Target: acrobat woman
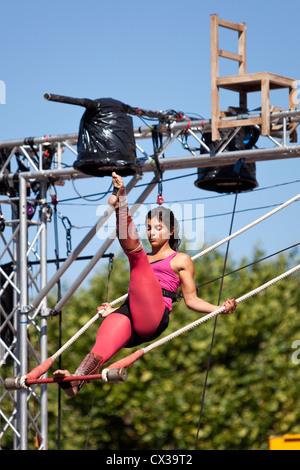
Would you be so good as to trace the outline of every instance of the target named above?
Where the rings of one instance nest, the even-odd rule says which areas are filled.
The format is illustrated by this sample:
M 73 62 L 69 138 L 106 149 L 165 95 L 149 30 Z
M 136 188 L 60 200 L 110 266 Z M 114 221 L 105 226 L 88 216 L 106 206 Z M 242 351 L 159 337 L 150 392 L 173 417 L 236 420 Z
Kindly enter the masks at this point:
M 97 374 L 102 366 L 124 347 L 133 347 L 156 339 L 168 326 L 170 313 L 172 309 L 172 298 L 180 286 L 185 304 L 190 309 L 203 314 L 208 314 L 220 308 L 205 301 L 197 296 L 194 278 L 194 265 L 189 255 L 177 251 L 180 240 L 178 238 L 178 223 L 173 214 L 169 209 L 160 206 L 149 212 L 147 218 L 147 236 L 152 249 L 148 255 L 144 250 L 128 208 L 125 188 L 122 178 L 113 172 L 112 177 L 114 189 L 107 203 L 115 207 L 117 234 L 121 247 L 128 258 L 130 269 L 130 280 L 127 300 L 118 308 L 114 309 L 107 303 L 102 304 L 97 310 L 105 309 L 105 317 L 98 330 L 95 345 L 79 366 L 74 375 L 74 381 L 59 383 L 69 397 L 74 397 L 88 380 L 76 380 L 75 376 Z M 233 313 L 236 307 L 236 300 L 228 300 L 223 303 L 225 309 L 224 314 Z M 70 372 L 66 370 L 58 370 L 54 372 L 54 377 L 64 377 L 71 376 Z

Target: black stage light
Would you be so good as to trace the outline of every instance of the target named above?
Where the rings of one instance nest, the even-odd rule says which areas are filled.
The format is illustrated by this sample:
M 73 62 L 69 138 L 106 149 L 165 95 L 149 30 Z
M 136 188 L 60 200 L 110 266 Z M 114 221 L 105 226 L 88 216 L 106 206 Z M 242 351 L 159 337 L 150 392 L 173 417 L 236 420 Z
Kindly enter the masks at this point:
M 94 176 L 111 176 L 113 170 L 122 176 L 133 175 L 139 173 L 139 168 L 136 162 L 136 151 L 132 118 L 126 112 L 126 108 L 124 104 L 111 98 L 103 98 L 94 101 L 99 106 L 87 107 L 81 119 L 77 144 L 78 158 L 74 163 L 74 168 L 79 170 L 84 173 Z
M 243 161 L 238 161 L 236 165 L 232 165 L 198 168 L 198 177 L 194 184 L 200 189 L 222 193 L 232 193 L 248 191 L 255 189 L 258 185 L 256 178 L 256 163 L 243 163 Z M 241 129 L 227 146 L 226 151 L 235 152 L 233 151 L 249 149 L 253 147 L 258 139 L 260 132 L 253 127 L 246 127 Z M 202 138 L 204 142 L 210 149 L 212 153 L 212 160 L 216 148 L 215 144 L 211 139 L 211 133 L 205 133 Z M 201 147 L 201 153 L 207 153 L 207 151 Z

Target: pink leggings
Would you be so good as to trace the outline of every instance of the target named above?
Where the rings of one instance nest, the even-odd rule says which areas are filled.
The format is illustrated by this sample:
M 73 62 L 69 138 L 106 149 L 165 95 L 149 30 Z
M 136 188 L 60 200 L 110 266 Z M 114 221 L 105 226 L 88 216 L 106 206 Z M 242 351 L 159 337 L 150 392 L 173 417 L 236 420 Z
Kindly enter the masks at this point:
M 130 268 L 129 301 L 132 324 L 129 318 L 121 313 L 113 312 L 104 319 L 98 331 L 95 344 L 91 352 L 98 354 L 103 358 L 102 365 L 106 362 L 129 342 L 132 332 L 132 325 L 135 332 L 142 337 L 149 337 L 155 332 L 161 321 L 165 311 L 165 305 L 160 285 L 158 280 L 151 267 L 144 249 L 140 251 L 127 254 L 129 260 Z

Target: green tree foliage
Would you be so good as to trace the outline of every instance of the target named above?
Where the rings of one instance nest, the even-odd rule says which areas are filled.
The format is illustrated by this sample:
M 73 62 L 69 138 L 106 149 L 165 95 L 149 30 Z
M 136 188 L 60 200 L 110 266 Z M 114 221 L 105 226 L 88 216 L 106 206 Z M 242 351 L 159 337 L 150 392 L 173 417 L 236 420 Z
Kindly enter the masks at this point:
M 285 279 L 258 295 L 240 304 L 234 315 L 217 317 L 214 342 L 197 448 L 202 450 L 209 449 L 268 449 L 268 436 L 286 433 L 299 433 L 299 405 L 300 394 L 298 383 L 300 366 L 292 362 L 292 342 L 300 338 L 299 306 L 300 302 L 299 276 L 295 275 Z M 214 318 L 145 355 L 129 368 L 127 381 L 119 384 L 105 384 L 99 381 L 85 386 L 74 400 L 62 395 L 61 449 L 70 449 L 191 450 L 195 445 L 205 378 L 214 324 Z M 88 288 L 80 289 L 63 310 L 63 344 L 95 314 L 97 306 L 106 300 L 107 273 L 101 272 L 93 277 Z M 297 262 L 295 253 L 259 263 L 225 277 L 221 298 L 238 297 L 284 272 Z M 97 322 L 62 356 L 62 366 L 73 372 L 92 347 L 97 333 Z M 201 285 L 221 275 L 224 261 L 220 253 L 214 252 L 196 262 L 196 284 Z M 127 291 L 129 277 L 127 262 L 122 256 L 115 259 L 109 287 L 109 300 L 116 299 Z M 57 385 L 49 386 L 49 449 L 57 449 Z M 187 309 L 182 301 L 174 304 L 168 334 L 197 319 L 197 314 Z M 220 280 L 200 287 L 199 296 L 213 303 L 218 303 Z M 58 328 L 55 319 L 49 325 L 49 352 L 57 350 Z M 114 360 L 131 353 L 128 348 L 115 355 Z M 227 272 L 240 267 L 228 262 Z M 260 258 L 263 253 L 255 252 L 254 258 Z M 242 260 L 241 267 L 248 261 Z

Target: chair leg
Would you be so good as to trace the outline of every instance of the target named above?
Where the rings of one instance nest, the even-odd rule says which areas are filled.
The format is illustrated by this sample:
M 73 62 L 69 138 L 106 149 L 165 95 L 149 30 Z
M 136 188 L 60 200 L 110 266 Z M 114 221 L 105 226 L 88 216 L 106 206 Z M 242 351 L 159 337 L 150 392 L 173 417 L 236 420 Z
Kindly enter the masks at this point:
M 261 98 L 262 106 L 261 104 L 262 112 L 262 130 L 261 135 L 266 136 L 270 135 L 270 104 L 269 81 L 266 77 L 261 80 Z

